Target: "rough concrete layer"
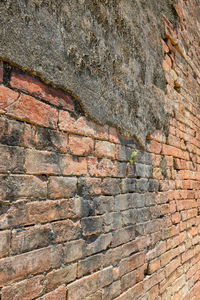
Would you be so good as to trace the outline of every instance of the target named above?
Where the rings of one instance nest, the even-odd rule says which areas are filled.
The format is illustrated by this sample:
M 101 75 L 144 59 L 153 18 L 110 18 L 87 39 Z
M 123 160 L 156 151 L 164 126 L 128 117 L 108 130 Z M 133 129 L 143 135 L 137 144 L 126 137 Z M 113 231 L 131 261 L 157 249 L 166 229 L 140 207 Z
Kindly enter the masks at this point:
M 165 1 L 159 0 L 139 0 L 129 1 L 125 0 L 109 1 L 79 0 L 73 1 L 31 0 L 13 1 L 5 0 L 0 2 L 0 56 L 30 71 L 38 73 L 47 80 L 72 92 L 79 100 L 86 113 L 93 119 L 103 124 L 111 124 L 118 128 L 125 136 L 135 136 L 143 144 L 147 133 L 166 124 L 166 114 L 163 108 L 163 97 L 166 86 L 162 65 L 163 54 L 161 44 L 161 37 L 163 33 L 163 14 L 173 23 L 177 22 L 172 0 Z

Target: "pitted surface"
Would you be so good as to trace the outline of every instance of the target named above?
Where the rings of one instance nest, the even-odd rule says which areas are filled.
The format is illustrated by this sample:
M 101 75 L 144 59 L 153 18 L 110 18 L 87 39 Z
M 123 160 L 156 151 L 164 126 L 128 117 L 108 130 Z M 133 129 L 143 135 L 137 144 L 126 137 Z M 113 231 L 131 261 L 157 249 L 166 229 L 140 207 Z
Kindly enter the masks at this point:
M 110 1 L 78 0 L 74 1 L 32 0 L 11 1 L 5 0 L 0 2 L 0 57 L 14 63 L 23 68 L 41 75 L 44 79 L 69 91 L 78 98 L 87 115 L 93 119 L 103 124 L 111 124 L 119 129 L 123 135 L 136 137 L 142 144 L 147 133 L 166 124 L 166 115 L 163 108 L 163 94 L 160 90 L 165 91 L 165 80 L 162 68 L 163 53 L 160 40 L 163 32 L 163 23 L 162 16 L 166 15 L 175 24 L 176 18 L 173 6 L 173 1 L 149 0 L 132 1 L 124 0 Z

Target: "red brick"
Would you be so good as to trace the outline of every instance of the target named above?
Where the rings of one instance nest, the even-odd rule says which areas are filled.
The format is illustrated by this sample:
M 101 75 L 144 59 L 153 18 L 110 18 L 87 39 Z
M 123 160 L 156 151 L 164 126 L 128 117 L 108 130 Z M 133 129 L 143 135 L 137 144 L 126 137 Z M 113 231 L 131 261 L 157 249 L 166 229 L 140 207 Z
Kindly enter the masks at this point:
M 76 278 L 77 268 L 77 264 L 75 263 L 76 264 L 71 264 L 60 269 L 56 270 L 54 270 L 46 275 L 46 287 L 48 291 L 51 290 L 52 290 L 63 284 L 67 284 L 70 282 L 74 281 Z
M 56 268 L 60 265 L 61 259 L 61 247 L 55 246 L 56 247 L 51 247 L 40 249 L 42 250 L 37 250 L 23 254 L 12 257 L 4 258 L 0 260 L 0 286 L 11 283 L 11 282 L 26 278 L 31 274 L 35 274 L 43 272 L 48 270 L 52 268 Z M 12 272 L 9 271 L 12 270 Z
M 115 143 L 120 143 L 120 142 L 116 128 L 112 127 L 109 127 L 109 141 Z
M 119 297 L 115 298 L 115 300 L 129 300 L 136 299 L 142 295 L 143 291 L 143 283 L 141 282 L 137 284 L 132 287 L 125 292 L 120 295 Z
M 67 290 L 68 288 L 68 298 L 71 300 L 75 300 L 86 299 L 86 297 L 92 294 L 103 287 L 108 285 L 113 282 L 113 277 L 112 266 L 92 274 L 88 276 L 86 276 L 68 285 Z
M 186 160 L 189 160 L 189 156 L 188 152 L 185 152 L 178 148 L 171 146 L 167 145 L 163 145 L 162 152 L 162 154 L 167 155 L 173 156 L 179 158 Z
M 86 158 L 83 157 L 77 158 L 70 155 L 66 155 L 53 152 L 41 151 L 31 150 L 27 150 L 26 152 L 25 167 L 27 171 L 27 173 L 34 174 L 47 174 L 60 175 L 58 174 L 67 175 L 80 175 L 87 174 L 87 162 Z
M 116 147 L 114 143 L 112 143 L 104 141 L 96 141 L 95 146 L 95 156 L 102 158 L 102 157 L 106 157 L 111 159 L 115 159 L 116 157 Z
M 104 158 L 99 161 L 98 160 L 97 158 L 93 157 L 89 157 L 88 160 L 88 169 L 91 176 L 100 177 L 107 177 L 107 176 L 111 177 L 116 175 L 117 171 L 117 164 L 112 161 L 108 159 Z
M 69 149 L 71 153 L 71 154 L 76 155 L 80 155 L 80 156 L 84 155 L 88 155 L 89 154 L 93 151 L 94 147 L 94 142 L 91 138 L 87 137 L 78 136 L 74 135 L 69 135 Z
M 108 139 L 108 126 L 102 126 L 98 125 L 93 122 L 88 120 L 84 117 L 79 117 L 77 120 L 70 115 L 67 111 L 60 111 L 59 114 L 59 127 L 61 130 L 69 132 L 86 136 L 93 137 L 101 139 Z
M 22 229 L 19 231 L 14 229 L 12 232 L 11 248 L 12 254 L 18 254 L 35 249 L 47 246 L 53 239 L 53 233 L 50 225 L 48 224 L 46 225 L 38 225 Z
M 165 55 L 165 58 L 162 65 L 164 70 L 168 72 L 168 70 L 169 72 L 172 66 L 172 62 L 169 56 L 167 55 Z
M 14 200 L 25 198 L 32 199 L 44 199 L 47 195 L 47 183 L 39 178 L 35 176 L 23 175 L 0 175 L 0 188 L 1 200 L 11 199 Z
M 161 152 L 162 146 L 163 145 L 153 140 L 148 144 L 147 145 L 147 151 L 151 152 L 155 154 L 160 154 Z
M 38 300 L 66 300 L 66 287 L 64 286 L 62 286 L 53 291 L 39 298 L 36 299 Z
M 49 178 L 48 185 L 48 197 L 51 199 L 64 198 L 74 197 L 77 191 L 77 178 L 66 177 L 56 176 L 52 176 Z
M 10 84 L 12 88 L 16 88 L 20 90 L 25 91 L 31 95 L 39 97 L 47 101 L 52 104 L 62 108 L 65 108 L 71 111 L 74 111 L 74 103 L 71 97 L 66 93 L 58 89 L 53 88 L 43 83 L 38 79 L 34 78 L 33 76 L 14 71 L 11 73 L 11 77 Z
M 28 224 L 52 222 L 51 221 L 72 217 L 72 213 L 70 209 L 70 205 L 68 200 L 57 200 L 49 201 L 45 200 L 47 201 L 43 201 L 37 202 L 35 201 L 27 204 L 26 212 L 27 222 Z
M 9 254 L 10 248 L 11 232 L 7 230 L 5 231 L 0 231 L 0 258 L 5 257 L 3 256 L 8 256 Z
M 30 96 L 23 94 L 22 94 L 17 101 L 10 105 L 6 108 L 6 114 L 17 119 L 46 127 L 53 128 L 57 128 L 58 116 L 58 110 Z
M 166 267 L 166 277 L 167 277 L 173 272 L 180 266 L 181 262 L 180 256 L 176 258 L 169 263 Z
M 138 253 L 121 260 L 120 263 L 119 267 L 120 269 L 120 274 L 121 276 L 139 267 L 144 264 L 145 258 L 145 257 L 144 253 Z
M 18 99 L 19 95 L 20 94 L 8 88 L 3 86 L 0 86 L 0 113 L 4 113 L 6 109 L 7 108 L 11 105 Z
M 54 222 L 51 225 L 53 237 L 52 239 L 54 243 L 58 243 L 67 241 L 74 240 L 80 238 L 81 234 L 81 230 L 80 221 L 73 222 L 75 221 L 68 219 L 66 220 Z
M 0 82 L 3 82 L 3 64 L 4 63 L 0 62 Z
M 11 300 L 32 299 L 37 297 L 42 293 L 44 288 L 43 286 L 44 276 L 40 275 L 41 276 L 36 276 L 32 278 L 28 279 L 25 280 L 18 283 L 14 284 L 10 286 L 4 287 L 1 292 L 2 294 L 2 300 Z
M 158 258 L 155 259 L 149 262 L 148 269 L 148 274 L 152 274 L 160 269 L 161 265 L 160 263 L 160 259 Z
M 77 176 L 82 175 L 86 175 L 87 173 L 87 161 L 85 157 L 81 157 L 77 158 L 69 155 L 64 155 L 66 156 L 62 156 L 61 162 L 62 174 L 65 175 L 75 175 Z

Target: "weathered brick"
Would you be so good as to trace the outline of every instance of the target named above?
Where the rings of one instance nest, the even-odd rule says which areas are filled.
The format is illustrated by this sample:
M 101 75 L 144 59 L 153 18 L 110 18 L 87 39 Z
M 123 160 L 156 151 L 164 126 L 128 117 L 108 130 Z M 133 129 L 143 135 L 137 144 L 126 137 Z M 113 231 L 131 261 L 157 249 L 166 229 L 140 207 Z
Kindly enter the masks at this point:
M 129 207 L 129 194 L 121 194 L 116 196 L 115 197 L 115 210 L 118 211 L 127 210 Z
M 46 277 L 46 287 L 48 291 L 51 290 L 52 290 L 63 284 L 67 284 L 70 282 L 71 282 L 76 279 L 77 269 L 77 264 L 75 263 L 73 264 L 71 264 L 60 269 L 54 270 L 47 274 Z
M 32 124 L 25 124 L 24 130 L 23 143 L 25 147 L 38 149 L 39 150 L 53 151 L 58 152 L 65 153 L 69 150 L 67 149 L 68 141 L 68 136 L 66 133 L 43 127 L 35 126 Z
M 134 239 L 135 237 L 135 227 L 133 226 L 128 226 L 128 227 L 117 230 L 113 232 L 112 247 L 115 247 L 128 242 Z
M 60 166 L 60 158 L 59 154 L 52 152 L 42 151 L 30 150 L 26 150 L 25 165 L 25 166 L 27 173 L 34 174 L 59 174 L 62 172 Z
M 51 292 L 50 292 L 39 298 L 37 299 L 40 300 L 55 300 L 53 299 L 60 300 L 66 300 L 66 286 L 62 286 L 58 288 Z
M 84 236 L 96 235 L 101 233 L 102 232 L 103 218 L 101 217 L 99 217 L 95 216 L 97 217 L 92 217 L 84 218 L 81 220 L 81 224 Z
M 110 178 L 105 178 L 107 179 L 103 179 L 101 186 L 101 190 L 103 195 L 115 195 L 120 194 L 120 179 Z
M 103 289 L 103 299 L 114 299 L 118 296 L 120 295 L 121 291 L 121 284 L 119 279 L 118 281 L 116 281 L 112 283 L 108 286 Z M 93 299 L 96 300 L 96 298 Z
M 79 136 L 73 135 L 69 135 L 69 142 L 68 144 L 70 152 L 74 155 L 78 155 L 82 156 L 84 155 L 88 155 L 93 151 L 94 147 L 94 143 L 93 139 L 92 139 L 88 137 Z
M 160 263 L 160 259 L 158 258 L 155 259 L 149 262 L 147 272 L 149 273 L 147 274 L 152 274 L 160 269 L 161 265 Z
M 79 278 L 84 276 L 85 275 L 90 274 L 100 269 L 102 264 L 102 254 L 95 254 L 97 255 L 92 255 L 92 256 L 85 259 L 79 261 L 78 264 L 78 268 L 77 273 Z
M 30 94 L 41 98 L 56 106 L 67 109 L 71 111 L 74 111 L 74 103 L 71 97 L 66 93 L 58 89 L 53 88 L 43 83 L 38 79 L 30 75 L 21 73 L 17 71 L 13 71 L 11 74 L 10 84 L 12 88 L 16 88 L 23 91 L 27 92 Z
M 185 152 L 180 149 L 173 146 L 167 145 L 163 145 L 162 152 L 162 154 L 167 155 L 173 156 L 179 158 L 186 160 L 189 160 L 189 156 L 188 152 Z
M 149 187 L 149 183 L 148 179 L 142 178 L 141 179 L 137 179 L 136 182 L 136 192 L 147 192 Z
M 119 144 L 117 147 L 117 159 L 120 161 L 127 161 L 129 162 L 131 158 L 131 155 L 133 151 L 133 149 L 124 145 Z
M 52 234 L 52 239 L 54 243 L 58 243 L 72 240 L 79 239 L 81 236 L 80 220 L 75 222 L 74 221 L 67 219 L 69 220 L 66 220 L 54 222 L 51 224 Z
M 84 117 L 80 117 L 77 119 L 73 118 L 67 111 L 60 111 L 59 114 L 59 127 L 61 130 L 73 133 L 96 138 L 100 139 L 104 139 L 107 140 L 108 138 L 108 129 L 107 125 L 103 126 L 98 125 L 91 121 L 89 121 Z
M 11 236 L 11 232 L 7 230 L 5 231 L 0 231 L 0 258 L 4 257 L 9 255 L 10 249 Z
M 5 145 L 12 146 L 24 146 L 24 123 L 20 122 L 19 121 L 10 119 L 2 115 L 0 117 L 0 129 L 1 127 L 0 136 L 0 143 Z
M 181 261 L 181 260 L 179 256 L 178 257 L 171 261 L 166 267 L 166 277 L 167 277 L 178 268 L 179 265 L 180 267 Z
M 46 198 L 47 194 L 47 183 L 40 178 L 39 178 L 35 176 L 13 175 L 0 175 L 0 195 L 1 200 L 13 200 L 23 198 L 34 199 L 39 198 L 37 199 L 42 199 Z
M 51 128 L 57 128 L 58 116 L 58 110 L 30 96 L 23 94 L 22 94 L 17 101 L 16 101 L 10 105 L 6 108 L 6 114 L 17 119 L 38 125 Z
M 98 178 L 83 177 L 78 179 L 78 194 L 81 196 L 86 197 L 90 197 L 94 195 L 99 195 L 101 194 L 102 188 L 101 180 L 102 179 Z
M 112 127 L 109 127 L 109 141 L 115 143 L 119 143 L 120 142 L 116 128 Z
M 19 230 L 13 230 L 12 233 L 11 248 L 12 254 L 18 254 L 35 249 L 47 246 L 52 242 L 54 238 L 54 234 L 52 230 L 50 224 L 46 225 L 40 226 L 42 225 L 32 226 L 32 227 Z
M 0 62 L 0 82 L 3 82 L 3 64 L 4 63 Z
M 98 214 L 102 214 L 112 212 L 114 211 L 114 197 L 110 196 L 98 196 L 100 197 L 95 197 L 93 200 L 95 209 L 95 213 Z
M 4 145 L 0 145 L 0 173 L 24 173 L 24 151 L 22 148 L 16 147 L 9 147 Z
M 144 253 L 138 253 L 121 260 L 119 266 L 120 270 L 120 274 L 121 276 L 139 267 L 144 264 L 145 258 L 145 257 Z
M 42 293 L 44 288 L 43 286 L 44 276 L 40 275 L 38 276 L 36 276 L 29 279 L 26 279 L 22 281 L 11 286 L 4 287 L 1 292 L 2 300 L 8 300 L 12 299 L 15 300 L 28 299 L 32 299 L 37 297 Z
M 73 216 L 73 214 L 70 208 L 70 204 L 68 200 L 54 200 L 52 201 L 35 201 L 27 204 L 26 207 L 26 212 L 27 224 L 44 223 L 53 221 L 63 219 L 69 218 Z
M 0 113 L 5 113 L 6 109 L 15 102 L 18 98 L 19 97 L 19 93 L 15 92 L 8 88 L 3 86 L 0 86 Z
M 130 210 L 124 211 L 120 214 L 122 214 L 122 221 L 123 225 L 128 226 L 126 225 L 131 225 L 136 223 L 137 215 L 137 211 L 133 209 L 128 209 Z
M 132 287 L 125 292 L 120 295 L 120 296 L 115 299 L 117 300 L 125 300 L 123 299 L 129 300 L 136 299 L 142 295 L 143 289 L 143 283 L 141 282 L 137 284 Z
M 122 227 L 122 221 L 121 214 L 119 213 L 115 213 L 115 212 L 113 213 L 106 213 L 104 216 L 104 222 L 103 229 L 104 227 L 104 232 L 109 232 L 109 231 L 118 229 Z
M 135 178 L 123 178 L 121 181 L 121 189 L 122 193 L 126 193 L 135 192 L 136 180 Z
M 159 154 L 161 153 L 162 145 L 162 144 L 153 140 L 147 145 L 147 149 L 150 153 L 151 152 L 155 154 Z
M 94 155 L 101 158 L 104 157 L 110 158 L 111 159 L 115 159 L 116 157 L 116 147 L 114 143 L 112 143 L 105 141 L 96 141 L 95 144 L 95 150 Z
M 152 166 L 136 163 L 134 165 L 134 175 L 137 177 L 148 178 L 152 177 Z
M 63 176 L 64 175 L 78 175 L 76 176 L 82 175 L 86 175 L 87 173 L 87 161 L 85 157 L 75 157 L 68 155 L 64 155 L 61 157 L 61 161 L 60 163 Z
M 48 197 L 51 199 L 64 198 L 74 197 L 77 191 L 77 178 L 67 177 L 56 176 L 52 176 L 49 178 L 48 185 Z
M 0 260 L 0 286 L 22 279 L 27 278 L 27 275 L 40 273 L 48 270 L 52 268 L 56 268 L 60 265 L 61 257 L 61 247 L 57 246 L 53 247 L 49 247 L 39 250 L 37 250 L 23 254 L 12 257 L 4 258 Z M 9 271 L 12 270 L 12 273 Z
M 83 257 L 86 253 L 85 252 L 86 247 L 85 242 L 84 240 L 78 240 L 74 241 L 71 241 L 64 244 L 63 251 L 63 257 L 64 263 L 68 263 L 79 259 Z
M 113 276 L 112 267 L 108 267 L 108 268 L 102 270 L 85 277 L 82 278 L 68 285 L 67 290 L 68 288 L 68 298 L 71 299 L 76 300 L 83 299 L 92 294 L 99 289 L 112 283 L 113 279 Z
M 88 167 L 89 173 L 91 176 L 100 177 L 110 177 L 115 176 L 115 175 L 117 172 L 117 164 L 114 162 L 106 158 L 102 158 L 99 162 L 97 158 L 93 157 L 88 157 Z

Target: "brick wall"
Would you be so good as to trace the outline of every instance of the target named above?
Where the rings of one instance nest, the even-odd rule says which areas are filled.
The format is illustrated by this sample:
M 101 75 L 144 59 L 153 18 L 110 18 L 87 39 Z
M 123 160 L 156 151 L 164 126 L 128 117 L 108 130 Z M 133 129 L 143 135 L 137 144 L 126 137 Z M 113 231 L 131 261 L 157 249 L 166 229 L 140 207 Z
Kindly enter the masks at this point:
M 140 149 L 135 141 L 122 138 L 113 127 L 98 125 L 83 115 L 78 103 L 68 94 L 43 83 L 39 79 L 10 66 L 5 62 L 0 65 L 0 202 L 0 288 L 1 300 L 21 299 L 96 300 L 111 299 L 126 300 L 165 300 L 173 299 L 200 300 L 200 194 L 199 190 L 200 176 L 200 132 L 199 105 L 200 79 L 198 53 L 198 37 L 195 31 L 191 31 L 190 16 L 186 14 L 187 1 L 182 1 L 176 8 L 181 21 L 181 27 L 176 33 L 166 19 L 166 38 L 162 41 L 165 57 L 163 64 L 167 83 L 167 95 L 163 95 L 170 120 L 169 133 L 157 131 L 147 137 L 147 149 Z M 130 159 L 133 152 L 135 153 L 132 164 Z

